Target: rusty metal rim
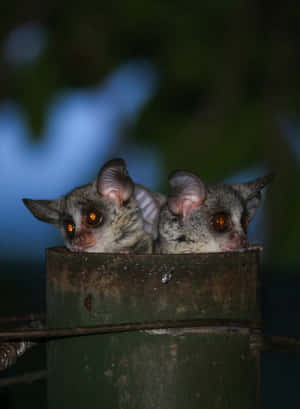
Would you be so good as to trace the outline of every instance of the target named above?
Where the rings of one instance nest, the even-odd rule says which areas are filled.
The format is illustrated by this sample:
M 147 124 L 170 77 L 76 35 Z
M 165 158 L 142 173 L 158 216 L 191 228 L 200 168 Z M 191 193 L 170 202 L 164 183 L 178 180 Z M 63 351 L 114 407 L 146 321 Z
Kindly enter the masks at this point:
M 235 334 L 238 332 L 248 330 L 259 330 L 260 326 L 255 322 L 245 320 L 233 321 L 226 319 L 222 320 L 208 319 L 199 319 L 197 320 L 161 321 L 137 323 L 127 323 L 85 327 L 61 328 L 49 328 L 29 330 L 22 330 L 0 331 L 0 341 L 26 340 L 43 339 L 49 339 L 69 337 L 89 335 L 127 332 L 145 330 L 167 329 L 182 328 L 180 329 L 195 328 L 205 328 L 205 331 L 216 332 L 220 332 L 220 330 L 224 333 L 231 334 Z
M 84 252 L 72 252 L 63 246 L 57 246 L 46 248 L 46 254 L 50 253 L 55 253 L 62 254 L 67 257 L 75 257 L 87 259 L 91 257 L 101 258 L 106 259 L 107 257 L 116 258 L 116 257 L 121 258 L 125 260 L 134 258 L 138 260 L 139 258 L 144 259 L 145 257 L 149 259 L 160 260 L 166 258 L 173 257 L 192 258 L 190 257 L 201 259 L 214 259 L 218 256 L 221 260 L 225 257 L 230 257 L 234 254 L 239 255 L 250 254 L 254 254 L 261 255 L 263 249 L 261 245 L 257 244 L 252 244 L 251 246 L 245 249 L 239 249 L 230 251 L 218 252 L 192 253 L 179 253 L 173 254 L 161 253 L 141 253 L 137 254 L 133 253 L 102 253 L 92 252 L 88 253 Z

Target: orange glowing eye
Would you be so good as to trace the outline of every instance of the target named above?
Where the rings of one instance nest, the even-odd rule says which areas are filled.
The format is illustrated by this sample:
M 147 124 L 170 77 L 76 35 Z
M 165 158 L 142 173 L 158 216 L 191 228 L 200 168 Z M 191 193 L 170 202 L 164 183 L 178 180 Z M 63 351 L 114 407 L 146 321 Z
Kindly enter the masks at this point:
M 242 221 L 241 219 L 242 226 L 245 231 L 247 230 L 249 224 L 249 220 L 247 216 L 243 215 L 245 216 L 242 216 Z
M 218 213 L 214 215 L 212 219 L 212 223 L 215 230 L 219 232 L 225 232 L 228 228 L 230 224 L 230 216 L 225 213 Z
M 101 214 L 97 211 L 95 210 L 93 210 L 87 213 L 87 223 L 92 226 L 96 226 L 101 222 L 103 218 Z
M 67 227 L 67 231 L 71 233 L 73 232 L 74 228 L 72 224 L 68 224 Z
M 74 224 L 69 222 L 65 224 L 65 230 L 68 236 L 68 237 L 72 239 L 74 237 L 75 231 L 75 226 Z
M 96 215 L 94 212 L 91 212 L 89 215 L 89 217 L 91 221 L 95 221 L 97 216 Z

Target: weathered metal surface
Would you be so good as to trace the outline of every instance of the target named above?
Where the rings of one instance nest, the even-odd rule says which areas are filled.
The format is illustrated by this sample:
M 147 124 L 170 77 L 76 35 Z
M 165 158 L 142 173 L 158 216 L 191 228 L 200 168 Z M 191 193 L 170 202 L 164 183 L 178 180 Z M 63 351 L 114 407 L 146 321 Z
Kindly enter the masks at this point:
M 195 409 L 254 409 L 256 405 L 256 375 L 254 361 L 249 353 L 248 340 L 246 336 L 205 335 L 189 334 L 180 336 L 164 335 L 151 335 L 138 333 L 107 335 L 50 342 L 48 361 L 48 408 L 68 408 L 77 409 L 81 408 L 158 409 Z
M 178 333 L 184 331 L 196 331 L 199 333 L 246 333 L 248 334 L 249 330 L 248 324 L 251 324 L 245 321 L 211 320 L 203 320 L 182 320 L 176 321 L 172 320 L 136 323 L 126 323 L 107 325 L 81 327 L 61 328 L 48 328 L 40 330 L 16 330 L 0 331 L 0 341 L 4 341 L 29 340 L 39 340 L 37 341 L 80 336 L 107 334 L 137 331 L 142 330 L 162 333 L 165 330 L 169 331 L 173 330 L 173 333 Z M 252 324 L 250 328 L 255 329 Z
M 216 327 L 172 329 L 96 335 L 50 341 L 48 349 L 48 409 L 72 408 L 83 409 L 90 407 L 120 409 L 250 409 L 257 408 L 257 351 L 250 346 L 251 332 L 246 326 L 260 324 L 259 287 L 259 256 L 257 251 L 238 253 L 191 255 L 130 255 L 108 254 L 74 254 L 60 248 L 47 250 L 47 322 L 49 327 L 55 328 L 158 321 L 197 320 L 231 322 L 235 320 L 245 323 L 245 328 L 220 328 Z
M 61 247 L 47 250 L 47 269 L 48 291 L 47 299 L 48 323 L 52 324 L 52 314 L 56 325 L 67 326 L 95 325 L 100 323 L 107 324 L 126 322 L 136 322 L 177 319 L 220 318 L 259 320 L 258 295 L 258 251 L 198 255 L 135 255 L 113 254 L 80 254 L 72 253 Z M 167 283 L 163 283 L 166 272 L 172 272 L 172 277 Z M 63 313 L 63 318 L 57 321 L 57 314 Z

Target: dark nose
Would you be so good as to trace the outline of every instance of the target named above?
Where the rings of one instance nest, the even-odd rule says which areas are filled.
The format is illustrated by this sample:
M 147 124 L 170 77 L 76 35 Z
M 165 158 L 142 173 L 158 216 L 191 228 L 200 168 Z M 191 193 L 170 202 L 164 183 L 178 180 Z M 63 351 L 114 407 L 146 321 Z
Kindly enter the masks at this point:
M 249 245 L 247 238 L 244 234 L 237 232 L 233 232 L 231 235 L 231 239 L 236 243 L 237 247 L 244 248 L 248 247 L 248 243 Z
M 86 240 L 86 235 L 82 234 L 78 234 L 76 237 L 75 242 L 76 245 L 80 245 L 79 246 L 84 244 Z
M 77 246 L 83 246 L 85 247 L 93 242 L 93 238 L 90 233 L 89 235 L 87 232 L 81 232 L 77 233 L 74 243 Z

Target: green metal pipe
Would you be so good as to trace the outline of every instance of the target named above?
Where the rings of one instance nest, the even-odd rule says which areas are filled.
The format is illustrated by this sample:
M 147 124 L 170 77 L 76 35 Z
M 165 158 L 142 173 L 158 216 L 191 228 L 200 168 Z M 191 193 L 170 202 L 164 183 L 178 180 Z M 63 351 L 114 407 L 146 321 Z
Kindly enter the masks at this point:
M 60 328 L 163 321 L 182 321 L 182 327 L 92 335 L 50 341 L 48 347 L 48 409 L 87 409 L 91 408 L 124 409 L 253 409 L 258 408 L 259 366 L 259 353 L 256 347 L 256 329 L 260 324 L 259 279 L 259 252 L 254 250 L 243 252 L 189 255 L 143 255 L 71 253 L 63 248 L 47 249 L 47 323 L 50 328 Z M 184 326 L 184 320 L 202 320 L 206 325 Z

